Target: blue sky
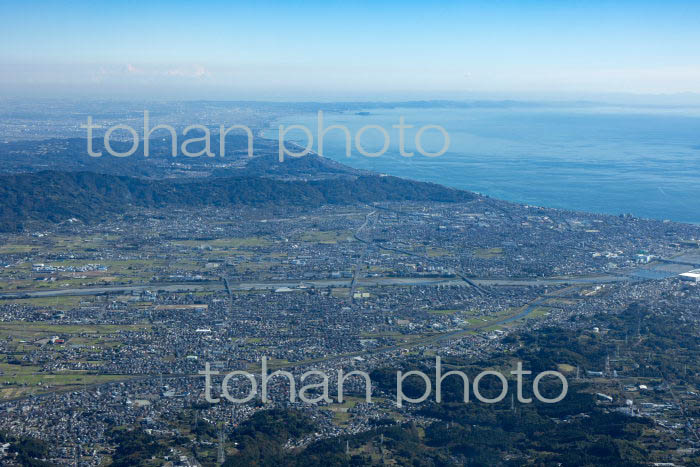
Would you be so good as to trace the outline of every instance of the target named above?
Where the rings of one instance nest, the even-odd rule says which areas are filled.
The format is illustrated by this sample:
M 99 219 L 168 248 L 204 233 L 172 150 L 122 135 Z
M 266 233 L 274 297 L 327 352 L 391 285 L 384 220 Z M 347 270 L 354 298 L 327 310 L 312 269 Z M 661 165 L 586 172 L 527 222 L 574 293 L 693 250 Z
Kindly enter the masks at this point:
M 549 95 L 585 96 L 612 93 L 650 94 L 700 92 L 700 1 L 601 1 L 533 1 L 443 2 L 434 6 L 421 2 L 313 2 L 165 2 L 3 2 L 0 6 L 0 84 L 3 95 L 66 95 L 212 98 L 315 98 L 401 96 L 431 97 Z

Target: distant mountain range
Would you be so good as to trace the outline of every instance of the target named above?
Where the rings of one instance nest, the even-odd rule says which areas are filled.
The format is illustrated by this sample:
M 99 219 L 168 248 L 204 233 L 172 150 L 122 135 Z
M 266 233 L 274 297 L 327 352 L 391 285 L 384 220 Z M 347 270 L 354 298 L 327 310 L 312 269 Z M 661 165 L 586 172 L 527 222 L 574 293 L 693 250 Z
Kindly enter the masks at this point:
M 248 157 L 247 138 L 239 135 L 228 135 L 226 139 L 226 155 L 213 157 L 202 156 L 194 158 L 184 156 L 179 150 L 176 157 L 171 156 L 171 142 L 167 139 L 150 139 L 150 157 L 144 157 L 142 142 L 134 154 L 128 157 L 118 158 L 107 154 L 94 158 L 87 155 L 86 139 L 75 138 L 16 141 L 0 144 L 0 164 L 4 173 L 26 173 L 50 170 L 63 171 L 81 171 L 148 178 L 201 177 L 213 175 L 218 177 L 249 176 L 307 179 L 369 174 L 369 172 L 358 170 L 313 153 L 299 158 L 289 157 L 283 162 L 278 161 L 278 141 L 259 137 L 254 139 L 254 157 Z M 129 149 L 130 144 L 115 140 L 113 146 L 120 151 Z M 96 151 L 104 152 L 101 139 L 95 139 L 93 146 Z M 218 135 L 212 135 L 212 147 L 219 147 Z M 192 148 L 202 149 L 193 143 Z
M 0 175 L 0 231 L 22 231 L 30 221 L 47 222 L 58 222 L 73 218 L 88 222 L 100 219 L 111 213 L 125 212 L 129 207 L 157 208 L 170 206 L 185 207 L 216 206 L 221 207 L 244 206 L 319 206 L 325 204 L 350 204 L 389 201 L 416 201 L 459 202 L 474 199 L 474 194 L 433 184 L 380 175 L 365 175 L 309 180 L 282 180 L 257 176 L 194 178 L 154 180 L 89 172 L 72 172 L 44 171 L 35 173 Z
M 243 206 L 319 206 L 325 204 L 350 204 L 389 201 L 421 201 L 458 202 L 473 199 L 475 194 L 438 185 L 376 174 L 352 168 L 315 154 L 278 161 L 276 140 L 257 138 L 255 157 L 247 156 L 247 139 L 232 135 L 226 140 L 232 155 L 222 158 L 169 156 L 169 141 L 152 140 L 153 155 L 147 158 L 137 154 L 124 158 L 109 156 L 94 158 L 87 156 L 83 139 L 57 139 L 17 142 L 0 145 L 0 162 L 5 173 L 0 175 L 0 231 L 11 232 L 24 230 L 29 222 L 59 222 L 74 218 L 87 222 L 98 220 L 109 214 L 125 212 L 129 207 L 156 208 L 164 207 Z
M 150 178 L 162 178 L 182 176 L 208 175 L 218 167 L 227 166 L 242 167 L 249 160 L 247 156 L 247 137 L 231 134 L 226 137 L 226 157 L 217 156 L 213 158 L 204 156 L 193 158 L 184 156 L 179 147 L 175 158 L 171 156 L 171 143 L 169 139 L 155 138 L 150 139 L 150 157 L 143 156 L 143 140 L 134 154 L 128 157 L 120 158 L 105 154 L 101 157 L 89 157 L 87 150 L 87 140 L 83 138 L 57 138 L 38 140 L 13 141 L 0 143 L 0 164 L 4 173 L 24 173 L 48 170 L 69 171 L 82 171 Z M 257 137 L 254 141 L 254 151 L 256 156 L 277 154 L 277 141 Z M 122 141 L 113 141 L 113 149 L 121 152 L 129 149 L 132 144 Z M 102 138 L 96 138 L 93 142 L 94 151 L 105 152 Z M 219 148 L 218 135 L 212 135 L 212 147 Z M 191 148 L 194 152 L 202 148 L 194 143 Z

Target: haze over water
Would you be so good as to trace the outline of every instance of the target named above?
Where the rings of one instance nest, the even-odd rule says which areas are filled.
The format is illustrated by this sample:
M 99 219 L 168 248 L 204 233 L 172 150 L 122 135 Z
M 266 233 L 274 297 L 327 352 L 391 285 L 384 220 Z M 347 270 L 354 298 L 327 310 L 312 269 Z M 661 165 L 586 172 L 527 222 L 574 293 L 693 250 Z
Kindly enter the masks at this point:
M 353 167 L 475 191 L 497 198 L 534 205 L 611 214 L 629 213 L 641 217 L 700 223 L 700 108 L 607 107 L 587 105 L 572 106 L 493 108 L 413 108 L 371 109 L 368 115 L 324 113 L 324 127 L 337 124 L 347 126 L 354 136 L 363 125 L 379 125 L 388 130 L 392 141 L 388 151 L 379 158 L 363 157 L 354 147 L 350 158 L 345 157 L 345 137 L 342 131 L 329 131 L 325 137 L 323 155 Z M 417 154 L 410 158 L 399 156 L 397 124 L 400 116 L 417 127 L 429 124 L 441 125 L 449 132 L 451 140 L 450 150 L 442 156 L 431 158 Z M 285 118 L 273 123 L 265 136 L 276 137 L 278 125 L 302 124 L 311 129 L 316 137 L 317 115 L 305 114 Z M 368 129 L 361 138 L 366 151 L 379 151 L 383 140 L 378 131 Z M 422 143 L 427 151 L 438 151 L 442 145 L 442 136 L 434 131 L 425 131 Z M 407 151 L 416 151 L 413 142 L 415 129 L 406 130 Z M 302 132 L 290 131 L 287 138 L 304 144 Z

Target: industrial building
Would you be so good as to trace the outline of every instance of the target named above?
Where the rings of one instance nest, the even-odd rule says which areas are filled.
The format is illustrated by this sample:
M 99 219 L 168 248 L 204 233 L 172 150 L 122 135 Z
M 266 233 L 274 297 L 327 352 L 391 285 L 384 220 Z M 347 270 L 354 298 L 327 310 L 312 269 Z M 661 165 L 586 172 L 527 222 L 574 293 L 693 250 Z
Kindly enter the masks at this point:
M 699 283 L 700 281 L 700 269 L 696 269 L 685 273 L 680 274 L 680 278 L 683 280 L 688 281 Z

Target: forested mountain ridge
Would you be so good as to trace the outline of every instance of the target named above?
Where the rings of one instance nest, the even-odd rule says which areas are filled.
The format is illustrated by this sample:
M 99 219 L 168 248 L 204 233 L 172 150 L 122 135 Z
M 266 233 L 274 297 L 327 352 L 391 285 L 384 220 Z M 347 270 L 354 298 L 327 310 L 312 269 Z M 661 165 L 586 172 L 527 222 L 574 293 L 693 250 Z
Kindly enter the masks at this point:
M 21 231 L 26 221 L 40 221 L 59 222 L 73 217 L 86 222 L 98 219 L 109 213 L 123 212 L 130 207 L 156 208 L 169 206 L 188 207 L 214 206 L 223 207 L 242 205 L 253 206 L 275 205 L 280 206 L 319 206 L 325 204 L 350 204 L 389 201 L 414 201 L 459 202 L 474 199 L 474 194 L 429 183 L 418 182 L 395 177 L 368 175 L 347 178 L 304 181 L 298 180 L 287 181 L 251 176 L 165 180 L 150 180 L 132 177 L 100 174 L 89 172 L 68 172 L 44 171 L 39 173 L 0 175 L 0 231 Z

